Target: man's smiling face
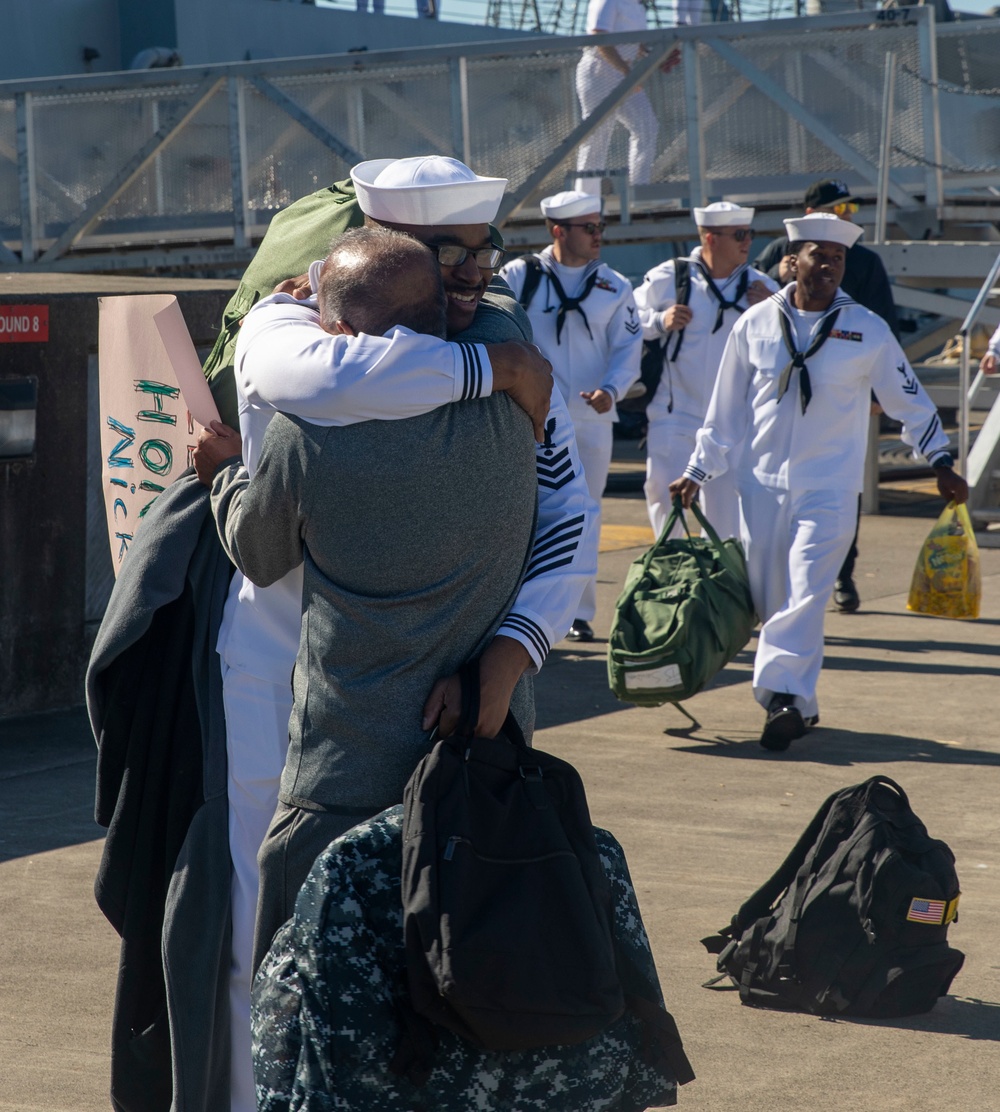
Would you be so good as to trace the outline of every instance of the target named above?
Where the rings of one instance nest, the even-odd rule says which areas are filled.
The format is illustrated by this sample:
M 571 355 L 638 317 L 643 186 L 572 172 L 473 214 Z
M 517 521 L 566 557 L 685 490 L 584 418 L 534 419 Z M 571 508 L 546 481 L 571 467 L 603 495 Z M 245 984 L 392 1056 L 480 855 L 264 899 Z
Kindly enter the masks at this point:
M 430 226 L 399 224 L 386 225 L 411 235 L 433 249 L 447 246 L 464 248 L 468 253 L 462 263 L 452 266 L 441 265 L 441 270 L 447 301 L 447 325 L 449 336 L 463 331 L 471 325 L 477 308 L 494 274 L 494 269 L 482 269 L 476 261 L 474 252 L 487 251 L 492 247 L 490 227 L 484 224 Z

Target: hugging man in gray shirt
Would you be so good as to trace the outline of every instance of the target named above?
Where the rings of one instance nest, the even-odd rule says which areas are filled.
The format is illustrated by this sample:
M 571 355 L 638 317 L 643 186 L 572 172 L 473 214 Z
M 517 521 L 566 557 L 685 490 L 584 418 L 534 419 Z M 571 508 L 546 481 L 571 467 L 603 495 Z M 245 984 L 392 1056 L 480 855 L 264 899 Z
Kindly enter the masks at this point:
M 233 560 L 252 581 L 264 587 L 301 562 L 304 570 L 302 635 L 294 675 L 290 740 L 277 813 L 261 852 L 261 888 L 254 962 L 259 964 L 277 927 L 291 914 L 299 888 L 317 854 L 347 828 L 402 799 L 403 786 L 428 745 L 428 727 L 455 712 L 451 678 L 461 663 L 505 640 L 502 629 L 535 556 L 538 479 L 532 423 L 507 394 L 499 393 L 395 422 L 370 421 L 344 427 L 322 427 L 278 414 L 270 423 L 254 478 L 236 464 L 219 472 L 213 487 L 213 505 L 223 540 Z M 346 319 L 354 331 L 381 334 L 395 323 L 444 336 L 444 299 L 439 268 L 430 250 L 408 237 L 378 229 L 361 229 L 337 242 L 341 266 L 328 268 L 320 293 L 322 311 Z M 509 705 L 529 734 L 533 715 L 529 685 L 521 671 Z M 574 451 L 570 479 L 581 488 L 580 507 L 585 517 L 590 508 Z M 552 427 L 569 425 L 562 406 L 553 408 Z M 369 286 L 377 272 L 379 289 Z

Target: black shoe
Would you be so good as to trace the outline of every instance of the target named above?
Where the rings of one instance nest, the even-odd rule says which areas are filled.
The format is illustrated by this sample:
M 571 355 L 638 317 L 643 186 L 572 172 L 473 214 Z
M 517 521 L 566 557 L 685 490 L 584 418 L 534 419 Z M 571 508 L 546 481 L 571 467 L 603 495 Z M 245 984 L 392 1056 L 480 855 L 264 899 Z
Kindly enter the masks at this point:
M 799 709 L 792 704 L 790 696 L 776 695 L 770 702 L 764 728 L 760 740 L 761 747 L 771 751 L 786 751 L 792 740 L 802 737 L 807 731 L 808 727 Z
M 860 608 L 860 599 L 853 578 L 836 580 L 833 597 L 834 603 L 839 610 L 846 613 L 855 612 Z
M 572 624 L 570 631 L 567 633 L 565 639 L 570 641 L 589 642 L 594 641 L 595 635 L 591 627 L 587 621 L 583 620 L 575 620 Z
M 820 720 L 819 716 L 817 713 L 816 715 L 803 717 L 804 724 L 807 730 L 812 728 L 818 725 Z

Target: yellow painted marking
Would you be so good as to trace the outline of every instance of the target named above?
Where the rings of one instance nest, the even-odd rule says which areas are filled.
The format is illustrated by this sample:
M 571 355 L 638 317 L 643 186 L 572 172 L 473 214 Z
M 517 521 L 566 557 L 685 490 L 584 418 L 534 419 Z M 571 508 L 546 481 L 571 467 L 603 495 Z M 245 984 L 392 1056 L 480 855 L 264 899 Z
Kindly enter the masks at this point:
M 598 551 L 603 552 L 617 551 L 634 548 L 648 548 L 655 539 L 650 526 L 639 526 L 602 524 Z

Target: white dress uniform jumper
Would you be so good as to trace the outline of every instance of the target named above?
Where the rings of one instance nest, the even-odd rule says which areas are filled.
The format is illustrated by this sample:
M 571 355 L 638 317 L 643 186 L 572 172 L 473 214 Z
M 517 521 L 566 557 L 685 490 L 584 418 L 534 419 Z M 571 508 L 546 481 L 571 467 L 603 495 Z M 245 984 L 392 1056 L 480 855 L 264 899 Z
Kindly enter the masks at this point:
M 612 168 L 607 165 L 609 147 L 616 122 L 625 127 L 630 135 L 628 161 L 629 180 L 632 185 L 647 184 L 651 179 L 659 124 L 647 94 L 640 88 L 631 93 L 579 146 L 577 166 L 579 172 L 577 188 L 586 192 L 599 193 L 600 178 L 586 176 L 586 170 L 604 171 Z M 595 46 L 584 50 L 576 71 L 576 87 L 583 117 L 589 116 L 597 106 L 624 79 L 624 75 L 602 57 Z M 586 23 L 587 33 L 641 32 L 647 29 L 646 11 L 640 0 L 590 0 Z M 618 44 L 617 51 L 630 66 L 638 56 L 638 45 Z
M 746 289 L 759 280 L 772 292 L 779 287 L 768 276 L 747 265 L 739 266 L 725 279 L 711 279 L 698 246 L 687 261 L 690 286 L 688 303 L 693 317 L 682 333 L 663 330 L 663 312 L 677 302 L 677 260 L 669 260 L 650 271 L 634 293 L 645 340 L 664 342 L 664 370 L 648 410 L 646 499 L 651 523 L 657 536 L 662 530 L 671 511 L 670 483 L 681 475 L 695 446 L 695 434 L 704 419 L 727 338 L 739 315 L 747 308 Z M 739 511 L 734 474 L 721 474 L 705 486 L 701 494 L 702 510 L 722 538 L 739 534 Z
M 818 716 L 816 688 L 823 657 L 823 619 L 840 565 L 853 537 L 857 496 L 862 489 L 871 391 L 889 415 L 903 423 L 902 440 L 932 463 L 950 460 L 947 438 L 934 405 L 920 385 L 885 321 L 840 292 L 823 312 L 803 312 L 794 307 L 794 282 L 767 300 L 748 309 L 734 325 L 724 353 L 707 415 L 684 475 L 701 484 L 739 464 L 738 487 L 743 510 L 743 531 L 752 595 L 762 622 L 753 677 L 754 698 L 766 708 L 775 694 L 789 694 L 805 720 Z
M 610 467 L 616 407 L 600 414 L 579 395 L 601 388 L 617 402 L 638 378 L 642 341 L 641 329 L 630 283 L 625 277 L 597 259 L 580 268 L 558 264 L 549 246 L 538 255 L 516 259 L 500 272 L 524 307 L 532 325 L 535 342 L 552 365 L 555 382 L 568 407 L 576 434 L 577 447 L 591 496 L 599 509 Z M 589 579 L 575 617 L 590 622 L 596 611 L 596 578 Z M 536 274 L 537 285 L 526 305 L 522 297 L 532 267 L 541 267 L 541 274 Z

